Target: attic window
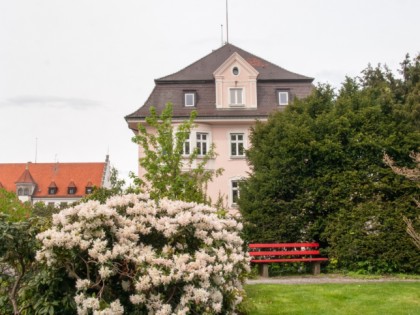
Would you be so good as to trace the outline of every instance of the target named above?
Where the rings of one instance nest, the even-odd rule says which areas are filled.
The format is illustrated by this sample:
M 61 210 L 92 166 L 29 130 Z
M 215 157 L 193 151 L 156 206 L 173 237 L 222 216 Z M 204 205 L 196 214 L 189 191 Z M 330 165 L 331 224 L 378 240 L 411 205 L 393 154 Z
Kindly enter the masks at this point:
M 91 194 L 93 191 L 93 184 L 89 181 L 86 186 L 85 189 L 85 193 L 87 194 Z
M 231 88 L 229 89 L 230 97 L 230 106 L 242 106 L 244 105 L 243 96 L 243 88 Z
M 289 93 L 288 91 L 280 90 L 278 92 L 277 90 L 278 96 L 278 104 L 281 105 L 288 105 L 289 103 Z
M 73 181 L 72 180 L 69 184 L 68 189 L 68 194 L 73 195 L 76 193 L 77 189 Z
M 194 107 L 196 104 L 196 93 L 192 91 L 189 91 L 184 93 L 184 106 L 187 107 Z
M 239 74 L 239 70 L 238 67 L 235 66 L 232 70 L 233 75 L 235 75 L 235 76 Z
M 48 188 L 48 194 L 51 195 L 55 195 L 57 193 L 57 189 L 58 190 L 56 185 L 54 181 L 52 182 L 51 182 Z

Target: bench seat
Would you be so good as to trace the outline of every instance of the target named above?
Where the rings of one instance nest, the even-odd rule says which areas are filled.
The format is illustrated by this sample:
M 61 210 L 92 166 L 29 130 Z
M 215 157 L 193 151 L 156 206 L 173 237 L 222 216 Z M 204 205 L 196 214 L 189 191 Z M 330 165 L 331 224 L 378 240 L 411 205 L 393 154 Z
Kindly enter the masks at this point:
M 249 244 L 249 254 L 252 258 L 251 263 L 260 264 L 260 275 L 264 277 L 268 277 L 268 264 L 273 263 L 290 263 L 297 262 L 312 263 L 314 274 L 320 274 L 320 263 L 324 261 L 328 261 L 328 258 L 320 257 L 319 247 L 319 243 L 255 243 L 253 244 Z

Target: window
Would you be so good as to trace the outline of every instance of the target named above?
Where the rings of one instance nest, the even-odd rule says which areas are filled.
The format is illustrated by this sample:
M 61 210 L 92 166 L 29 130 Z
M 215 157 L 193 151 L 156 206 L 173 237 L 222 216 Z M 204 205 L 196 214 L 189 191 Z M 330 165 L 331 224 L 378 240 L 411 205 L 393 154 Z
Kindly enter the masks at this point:
M 85 190 L 86 195 L 87 194 L 91 194 L 93 191 L 93 187 L 86 187 Z
M 184 105 L 187 107 L 191 107 L 195 106 L 195 93 L 193 92 L 186 92 L 184 95 Z
M 243 105 L 243 89 L 241 88 L 231 88 L 230 91 L 230 105 Z
M 234 67 L 232 70 L 233 75 L 235 75 L 235 76 L 239 74 L 239 70 L 238 67 Z
M 182 154 L 185 155 L 190 155 L 190 135 L 188 135 L 188 136 L 185 140 L 184 144 L 183 145 L 183 149 Z
M 49 186 L 48 189 L 48 194 L 51 195 L 55 195 L 57 192 L 57 186 L 54 181 L 52 181 Z
M 278 99 L 279 105 L 288 105 L 289 103 L 289 92 L 287 91 L 278 91 Z
M 28 188 L 24 188 L 24 195 L 27 196 L 29 195 L 29 189 Z
M 233 133 L 231 134 L 230 135 L 230 140 L 231 148 L 230 155 L 233 157 L 242 157 L 245 155 L 244 148 L 244 134 L 242 133 Z
M 198 155 L 205 155 L 207 154 L 208 144 L 208 134 L 206 133 L 197 133 L 196 136 L 196 144 L 198 151 Z
M 20 188 L 18 190 L 18 196 L 22 196 L 23 194 L 23 190 L 24 189 Z
M 68 194 L 72 195 L 76 193 L 76 187 L 68 187 Z
M 232 201 L 232 205 L 237 205 L 239 198 L 240 194 L 239 189 L 239 180 L 232 180 L 231 183 L 231 187 Z

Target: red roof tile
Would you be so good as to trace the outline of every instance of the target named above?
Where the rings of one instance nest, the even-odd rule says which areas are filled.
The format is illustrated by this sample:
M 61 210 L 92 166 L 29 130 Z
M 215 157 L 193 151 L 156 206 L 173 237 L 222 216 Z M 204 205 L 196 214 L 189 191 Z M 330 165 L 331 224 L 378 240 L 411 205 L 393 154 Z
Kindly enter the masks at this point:
M 33 197 L 51 197 L 48 193 L 48 189 L 53 182 L 58 189 L 57 194 L 53 197 L 73 197 L 76 195 L 69 195 L 67 189 L 72 182 L 79 190 L 78 196 L 85 196 L 85 186 L 91 181 L 91 186 L 101 187 L 104 173 L 106 166 L 106 162 L 100 162 L 96 163 L 14 163 L 0 164 L 0 181 L 5 189 L 12 191 L 16 191 L 16 182 L 22 180 L 28 180 L 28 177 L 22 177 L 23 175 L 27 176 L 28 174 L 37 185 Z M 27 164 L 29 169 L 26 170 Z
M 31 174 L 28 169 L 25 169 L 21 176 L 16 181 L 16 183 L 31 183 L 31 184 L 35 183 L 31 175 Z

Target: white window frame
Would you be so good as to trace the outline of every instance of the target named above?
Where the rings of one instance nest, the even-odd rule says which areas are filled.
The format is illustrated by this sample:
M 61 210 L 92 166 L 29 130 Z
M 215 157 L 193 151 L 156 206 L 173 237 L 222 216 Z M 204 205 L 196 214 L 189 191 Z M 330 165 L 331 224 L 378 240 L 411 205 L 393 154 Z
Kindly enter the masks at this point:
M 244 106 L 245 104 L 245 95 L 244 88 L 242 87 L 235 87 L 233 88 L 229 88 L 229 102 L 230 106 L 234 107 L 236 106 L 237 107 Z M 240 94 L 240 97 L 237 97 L 239 96 Z
M 231 205 L 233 207 L 237 206 L 237 201 L 240 197 L 239 182 L 240 184 L 241 179 L 235 178 L 237 179 L 231 179 L 230 183 L 230 187 Z M 236 194 L 236 199 L 235 197 Z
M 245 157 L 245 133 L 241 132 L 233 132 L 229 134 L 230 146 L 229 151 L 230 149 L 230 156 L 235 158 L 240 157 Z M 242 154 L 240 154 L 240 148 L 242 145 Z M 241 140 L 239 140 L 239 136 L 243 136 Z M 235 139 L 231 138 L 235 137 Z
M 184 101 L 185 107 L 194 107 L 196 102 L 195 98 L 195 93 L 193 92 L 185 92 L 184 97 Z M 189 103 L 188 101 L 188 97 L 191 97 L 192 95 L 192 103 Z
M 289 92 L 287 91 L 277 91 L 278 100 L 278 104 L 281 105 L 288 105 L 289 103 Z M 286 102 L 282 102 L 282 96 L 286 95 L 284 96 L 286 96 Z
M 187 156 L 189 156 L 191 153 L 191 139 L 190 141 L 191 134 L 188 134 L 190 135 L 186 138 L 184 143 L 183 144 L 182 151 L 182 155 Z M 188 147 L 188 151 L 187 149 Z
M 206 155 L 209 149 L 209 140 L 210 136 L 209 133 L 205 132 L 196 132 L 196 147 L 198 150 L 198 156 L 202 156 Z M 204 140 L 203 137 L 203 136 L 205 136 Z

